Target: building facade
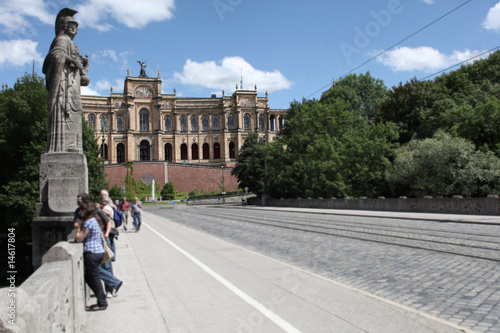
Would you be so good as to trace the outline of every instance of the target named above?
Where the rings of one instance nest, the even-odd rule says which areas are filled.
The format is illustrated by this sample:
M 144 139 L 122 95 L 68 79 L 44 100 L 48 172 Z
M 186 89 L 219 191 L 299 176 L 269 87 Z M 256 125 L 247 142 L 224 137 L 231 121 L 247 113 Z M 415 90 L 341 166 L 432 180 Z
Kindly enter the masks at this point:
M 223 90 L 221 98 L 213 95 L 209 98 L 195 98 L 177 97 L 175 91 L 171 94 L 162 94 L 162 82 L 158 74 L 158 78 L 150 78 L 145 75 L 138 77 L 126 76 L 123 93 L 115 93 L 111 92 L 110 96 L 82 96 L 84 116 L 93 128 L 101 146 L 107 164 L 115 164 L 130 161 L 160 161 L 178 163 L 218 165 L 233 166 L 240 148 L 250 132 L 257 132 L 269 142 L 276 140 L 276 136 L 283 126 L 286 109 L 269 109 L 267 92 L 263 98 L 258 96 L 256 86 L 254 90 L 242 90 L 237 87 L 233 94 L 226 96 Z

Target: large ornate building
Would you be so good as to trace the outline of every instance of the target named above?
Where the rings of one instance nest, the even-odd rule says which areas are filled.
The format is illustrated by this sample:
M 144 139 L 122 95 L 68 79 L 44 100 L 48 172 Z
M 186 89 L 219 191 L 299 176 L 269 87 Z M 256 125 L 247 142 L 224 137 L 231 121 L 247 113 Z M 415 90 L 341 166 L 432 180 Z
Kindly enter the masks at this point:
M 82 96 L 84 116 L 93 128 L 99 140 L 99 144 L 104 143 L 104 158 L 109 165 L 129 161 L 162 161 L 195 164 L 224 165 L 234 165 L 239 150 L 249 133 L 256 132 L 268 141 L 274 141 L 278 132 L 283 126 L 285 109 L 269 109 L 267 92 L 263 98 L 257 95 L 257 87 L 253 90 L 238 89 L 231 95 L 225 95 L 224 90 L 219 98 L 215 94 L 208 98 L 194 98 L 178 97 L 175 90 L 170 94 L 162 94 L 162 82 L 158 74 L 158 78 L 149 78 L 142 71 L 139 77 L 126 76 L 123 93 L 115 93 L 111 90 L 110 96 Z

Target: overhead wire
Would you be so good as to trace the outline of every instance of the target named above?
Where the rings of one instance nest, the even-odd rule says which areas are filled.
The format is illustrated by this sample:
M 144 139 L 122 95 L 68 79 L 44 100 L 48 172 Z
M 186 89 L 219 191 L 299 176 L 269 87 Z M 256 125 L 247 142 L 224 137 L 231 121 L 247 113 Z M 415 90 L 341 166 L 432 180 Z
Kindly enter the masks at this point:
M 418 81 L 422 81 L 441 73 L 446 71 L 450 69 L 468 62 L 483 55 L 487 53 L 490 53 L 495 50 L 500 48 L 500 46 L 495 47 L 487 51 L 481 53 L 461 62 L 451 66 L 445 69 L 441 70 L 437 72 L 427 76 L 421 79 L 416 80 Z
M 412 37 L 424 30 L 430 26 L 444 18 L 472 1 L 473 0 L 468 0 L 463 3 L 431 22 L 401 40 L 393 45 L 364 62 L 347 73 L 339 77 L 342 78 L 352 73 L 358 69 L 382 55 Z M 330 82 L 305 98 L 307 99 L 314 95 L 323 90 L 327 87 L 331 85 Z

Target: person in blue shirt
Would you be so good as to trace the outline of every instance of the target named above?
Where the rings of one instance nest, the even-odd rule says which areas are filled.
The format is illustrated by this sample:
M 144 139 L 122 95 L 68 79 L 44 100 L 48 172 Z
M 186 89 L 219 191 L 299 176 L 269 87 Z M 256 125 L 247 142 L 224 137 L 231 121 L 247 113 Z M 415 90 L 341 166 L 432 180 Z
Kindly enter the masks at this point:
M 84 251 L 83 255 L 85 271 L 84 276 L 86 282 L 94 293 L 97 299 L 97 303 L 86 308 L 87 311 L 95 311 L 106 310 L 108 305 L 104 291 L 101 282 L 99 268 L 103 258 L 104 252 L 101 229 L 96 217 L 97 212 L 94 204 L 86 193 L 78 195 L 78 204 L 81 210 L 81 215 L 82 219 L 78 221 L 77 233 L 75 238 L 76 242 L 83 242 Z

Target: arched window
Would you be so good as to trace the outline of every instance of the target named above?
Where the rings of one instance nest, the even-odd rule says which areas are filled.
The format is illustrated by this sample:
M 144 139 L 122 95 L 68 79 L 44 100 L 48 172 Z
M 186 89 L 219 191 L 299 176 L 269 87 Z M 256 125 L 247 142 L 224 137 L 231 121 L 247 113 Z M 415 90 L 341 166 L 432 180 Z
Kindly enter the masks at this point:
M 100 122 L 101 128 L 100 126 L 101 131 L 106 131 L 108 130 L 107 119 L 108 121 L 106 114 L 105 116 L 104 114 L 100 116 Z
M 164 130 L 167 131 L 171 131 L 171 118 L 168 114 L 166 117 L 165 115 L 164 122 Z
M 192 149 L 192 159 L 195 160 L 199 159 L 199 149 L 198 144 L 194 143 L 193 142 Z
M 141 109 L 139 113 L 140 119 L 140 131 L 142 132 L 149 131 L 149 113 L 147 109 Z
M 203 159 L 209 159 L 210 157 L 210 148 L 208 143 L 204 143 L 202 149 L 203 147 Z
M 220 119 L 218 115 L 214 115 L 212 119 L 212 130 L 215 131 L 219 131 L 220 129 Z
M 196 115 L 192 115 L 190 119 L 191 125 L 191 131 L 193 132 L 197 132 L 199 127 L 198 124 L 198 117 Z
M 230 155 L 229 157 L 233 159 L 236 158 L 235 145 L 235 143 L 234 142 L 230 142 L 229 145 L 229 155 Z
M 171 162 L 172 160 L 172 145 L 170 143 L 166 143 L 164 148 L 165 152 L 165 159 L 167 162 Z
M 259 117 L 259 128 L 260 130 L 264 130 L 265 129 L 264 116 L 265 115 L 260 114 Z
M 244 129 L 246 130 L 250 130 L 251 125 L 250 118 L 250 114 L 246 113 L 244 115 Z
M 143 140 L 140 144 L 140 161 L 148 161 L 150 160 L 150 156 L 149 152 L 150 150 L 150 145 L 148 141 L 147 140 Z
M 88 118 L 88 122 L 93 131 L 95 132 L 96 126 L 96 119 L 94 114 L 89 114 Z
M 227 125 L 229 130 L 233 130 L 234 128 L 234 118 L 232 114 L 228 114 L 227 119 Z
M 117 118 L 117 130 L 120 131 L 124 131 L 124 119 L 123 115 L 118 115 Z
M 221 157 L 220 145 L 219 143 L 215 143 L 214 146 L 214 159 L 220 159 Z
M 209 131 L 209 119 L 207 115 L 203 115 L 202 118 L 202 131 Z
M 125 161 L 125 147 L 123 143 L 119 143 L 117 146 L 117 163 L 124 163 Z
M 272 131 L 276 131 L 276 118 L 274 115 L 270 117 L 270 130 Z
M 188 159 L 187 148 L 187 144 L 182 144 L 181 147 L 181 158 L 182 160 L 186 160 Z
M 183 116 L 180 116 L 180 131 L 182 132 L 186 132 L 187 130 L 187 117 L 185 115 L 181 115 Z

